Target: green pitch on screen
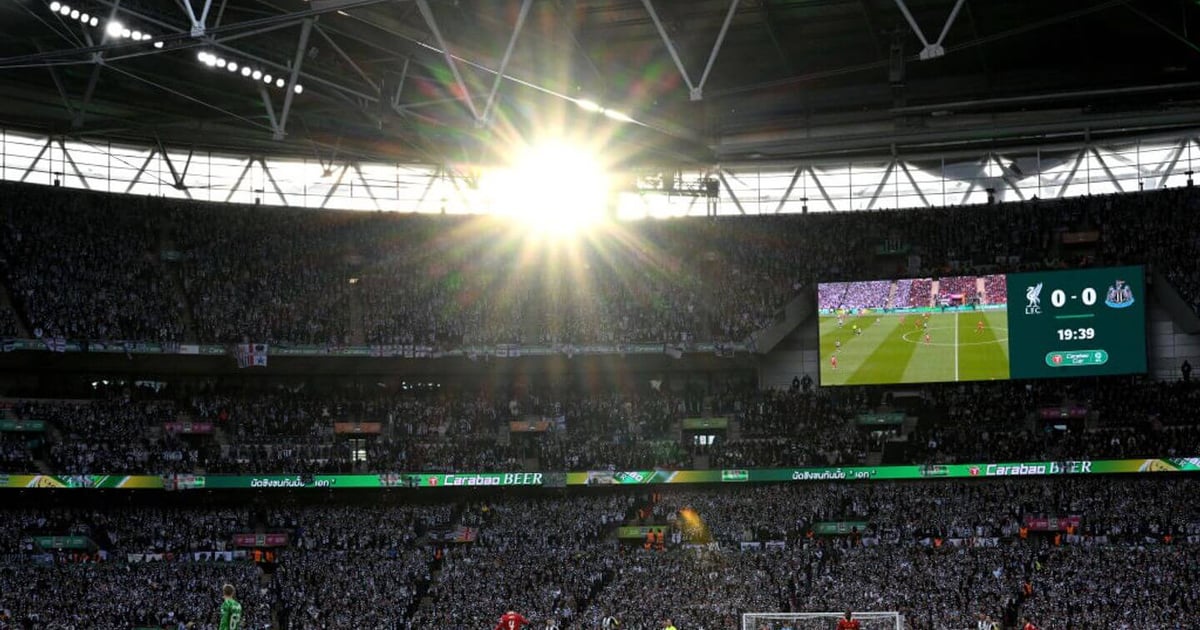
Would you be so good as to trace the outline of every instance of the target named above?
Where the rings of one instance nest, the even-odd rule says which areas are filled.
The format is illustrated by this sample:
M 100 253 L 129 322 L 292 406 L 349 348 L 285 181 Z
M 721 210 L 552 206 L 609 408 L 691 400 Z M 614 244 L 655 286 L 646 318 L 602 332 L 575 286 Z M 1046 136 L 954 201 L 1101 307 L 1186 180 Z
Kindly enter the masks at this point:
M 1011 336 L 1012 378 L 1070 377 L 1141 373 L 1147 370 L 1145 339 L 1145 308 L 1147 299 L 1142 266 L 1012 274 L 1008 276 L 1009 323 Z
M 820 316 L 821 385 L 840 385 L 992 380 L 1009 378 L 1008 317 L 1004 310 L 968 310 L 932 310 L 927 320 L 923 313 L 871 313 L 848 317 L 844 325 L 839 328 L 836 315 Z M 835 370 L 830 359 L 836 352 L 838 363 Z M 854 325 L 862 330 L 862 334 L 854 334 Z

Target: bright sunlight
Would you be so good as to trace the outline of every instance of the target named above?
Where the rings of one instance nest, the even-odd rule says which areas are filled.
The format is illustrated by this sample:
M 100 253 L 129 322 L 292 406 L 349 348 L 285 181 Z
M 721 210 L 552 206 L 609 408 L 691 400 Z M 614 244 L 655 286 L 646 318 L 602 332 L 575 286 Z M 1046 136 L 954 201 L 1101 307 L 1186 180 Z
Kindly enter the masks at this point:
M 515 218 L 527 224 L 532 231 L 554 236 L 571 236 L 604 220 L 608 202 L 609 184 L 607 173 L 595 156 L 582 147 L 562 142 L 556 142 L 529 147 L 515 159 L 512 167 L 493 171 L 483 176 L 481 188 L 490 199 L 495 213 Z

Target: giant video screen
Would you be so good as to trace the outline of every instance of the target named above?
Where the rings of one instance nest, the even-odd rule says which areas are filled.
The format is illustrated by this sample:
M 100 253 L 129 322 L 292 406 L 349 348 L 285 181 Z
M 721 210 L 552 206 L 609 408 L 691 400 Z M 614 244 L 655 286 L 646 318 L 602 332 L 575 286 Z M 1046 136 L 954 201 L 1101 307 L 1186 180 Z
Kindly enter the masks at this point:
M 822 385 L 852 385 L 968 381 L 1142 373 L 1146 371 L 1144 269 L 1128 267 L 984 275 L 967 275 L 888 280 L 822 283 L 818 287 L 818 302 Z

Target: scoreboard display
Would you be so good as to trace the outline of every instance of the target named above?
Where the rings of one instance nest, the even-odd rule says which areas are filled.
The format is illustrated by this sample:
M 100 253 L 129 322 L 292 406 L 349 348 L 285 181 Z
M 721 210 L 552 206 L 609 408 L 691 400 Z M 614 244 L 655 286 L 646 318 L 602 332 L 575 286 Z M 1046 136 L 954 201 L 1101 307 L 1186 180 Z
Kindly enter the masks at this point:
M 1008 274 L 1008 288 L 1011 378 L 1031 378 L 1141 373 L 1147 371 L 1144 270 L 1142 266 Z
M 1147 370 L 1144 269 L 1139 266 L 830 283 L 818 285 L 818 299 L 822 385 L 908 383 L 1066 377 L 1143 373 Z

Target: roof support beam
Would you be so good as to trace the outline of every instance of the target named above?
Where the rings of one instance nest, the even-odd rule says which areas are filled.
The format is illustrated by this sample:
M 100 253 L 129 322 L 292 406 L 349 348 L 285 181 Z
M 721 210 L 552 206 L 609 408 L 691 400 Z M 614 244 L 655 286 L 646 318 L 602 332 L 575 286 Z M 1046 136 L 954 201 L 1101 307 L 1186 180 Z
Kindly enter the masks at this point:
M 746 212 L 740 201 L 735 193 L 732 189 L 725 175 L 726 170 L 722 169 L 717 172 L 720 181 L 724 186 L 727 193 L 741 214 L 745 216 Z
M 797 166 L 794 171 L 789 183 L 776 208 L 775 214 L 779 214 L 782 210 L 785 204 L 789 199 L 797 182 L 802 174 L 803 167 Z
M 1070 184 L 1072 183 L 1079 167 L 1087 154 L 1087 148 L 1083 148 L 1078 153 L 1072 167 L 1060 188 L 1055 198 L 1062 198 Z
M 336 53 L 369 85 L 377 91 L 380 89 L 378 84 L 370 78 L 362 68 L 354 61 L 352 57 L 345 52 L 340 45 L 319 26 L 315 26 L 315 30 L 323 39 L 333 47 Z
M 33 171 L 51 145 L 52 139 L 48 137 L 46 141 L 35 157 L 30 163 L 22 175 L 19 181 L 23 183 Z
M 481 127 L 490 124 L 490 118 L 497 94 L 521 31 L 533 0 L 523 0 L 514 27 L 491 88 L 481 117 L 477 119 L 476 124 Z
M 204 6 L 201 14 L 198 18 L 191 4 L 191 0 L 177 0 L 184 8 L 191 25 L 191 32 L 192 37 L 202 37 L 205 32 L 205 25 L 212 0 L 204 0 Z
M 282 140 L 286 133 L 286 128 L 293 98 L 295 94 L 295 88 L 302 64 L 308 41 L 313 25 L 313 19 L 305 19 L 301 27 L 301 32 L 288 81 L 286 85 L 283 107 L 274 135 L 274 140 Z
M 998 156 L 993 153 L 988 156 L 1001 171 L 1001 179 L 1007 184 L 1009 188 L 1015 192 L 1019 199 L 1024 201 L 1025 197 L 1018 184 L 1014 173 L 1006 166 L 1001 162 Z
M 948 18 L 943 27 L 938 39 L 932 43 L 928 40 L 903 0 L 895 0 L 895 2 L 911 27 L 920 40 L 924 47 L 918 57 L 922 60 L 929 60 L 944 56 L 945 52 L 943 42 L 965 1 L 966 0 L 957 0 Z
M 897 160 L 899 165 L 913 189 L 917 194 L 925 207 L 931 207 L 930 203 L 917 183 L 906 163 L 902 160 Z
M 867 208 L 868 210 L 873 209 L 874 206 L 895 169 L 897 160 L 893 159 L 888 165 L 879 183 L 869 201 Z
M 761 11 L 760 16 L 770 42 L 774 51 L 779 58 L 788 75 L 795 74 L 795 68 L 787 54 L 786 54 L 776 33 L 775 25 L 769 8 L 770 0 L 762 0 Z
M 1178 145 L 1170 162 L 1162 171 L 1161 177 L 1157 187 L 1159 189 L 1164 188 L 1169 177 L 1174 171 L 1175 167 L 1187 146 L 1190 140 L 1185 138 Z
M 1114 175 L 1098 150 L 1094 145 L 1091 149 L 1093 155 L 1099 163 L 1107 176 L 1112 183 L 1121 194 L 1125 192 L 1119 180 Z
M 225 203 L 229 203 L 240 187 L 244 179 L 249 172 L 254 161 L 253 159 L 248 159 L 242 171 L 230 190 L 225 200 Z
M 132 189 L 140 180 L 140 178 L 144 173 L 152 161 L 157 152 L 157 149 L 152 149 L 147 156 L 142 165 L 130 180 L 123 194 L 129 194 Z
M 66 148 L 64 140 L 60 137 L 58 143 L 65 159 L 70 165 L 72 169 L 86 190 L 91 190 L 90 186 L 87 179 L 77 165 L 68 149 Z
M 453 76 L 457 87 L 461 94 L 461 99 L 464 103 L 477 123 L 480 121 L 480 114 L 474 104 L 469 90 L 458 67 L 455 57 L 451 53 L 434 16 L 426 0 L 416 0 L 417 5 L 429 28 L 434 37 Z
M 266 110 L 270 127 L 272 131 L 273 137 L 281 137 L 283 134 L 278 124 L 269 93 L 265 85 L 259 83 L 258 87 L 261 99 Z
M 259 156 L 258 161 L 263 170 L 264 173 L 272 185 L 281 202 L 285 207 L 290 205 L 281 188 L 278 184 L 264 158 L 260 157 Z
M 811 178 L 827 204 L 830 211 L 836 211 L 837 209 L 830 196 L 821 182 L 814 168 L 810 164 L 807 169 Z
M 703 90 L 739 4 L 740 0 L 732 0 L 713 47 L 710 52 L 705 68 L 698 83 L 693 82 L 668 33 L 653 6 L 652 0 L 643 0 L 643 4 L 689 90 L 689 98 L 693 101 L 702 100 Z

